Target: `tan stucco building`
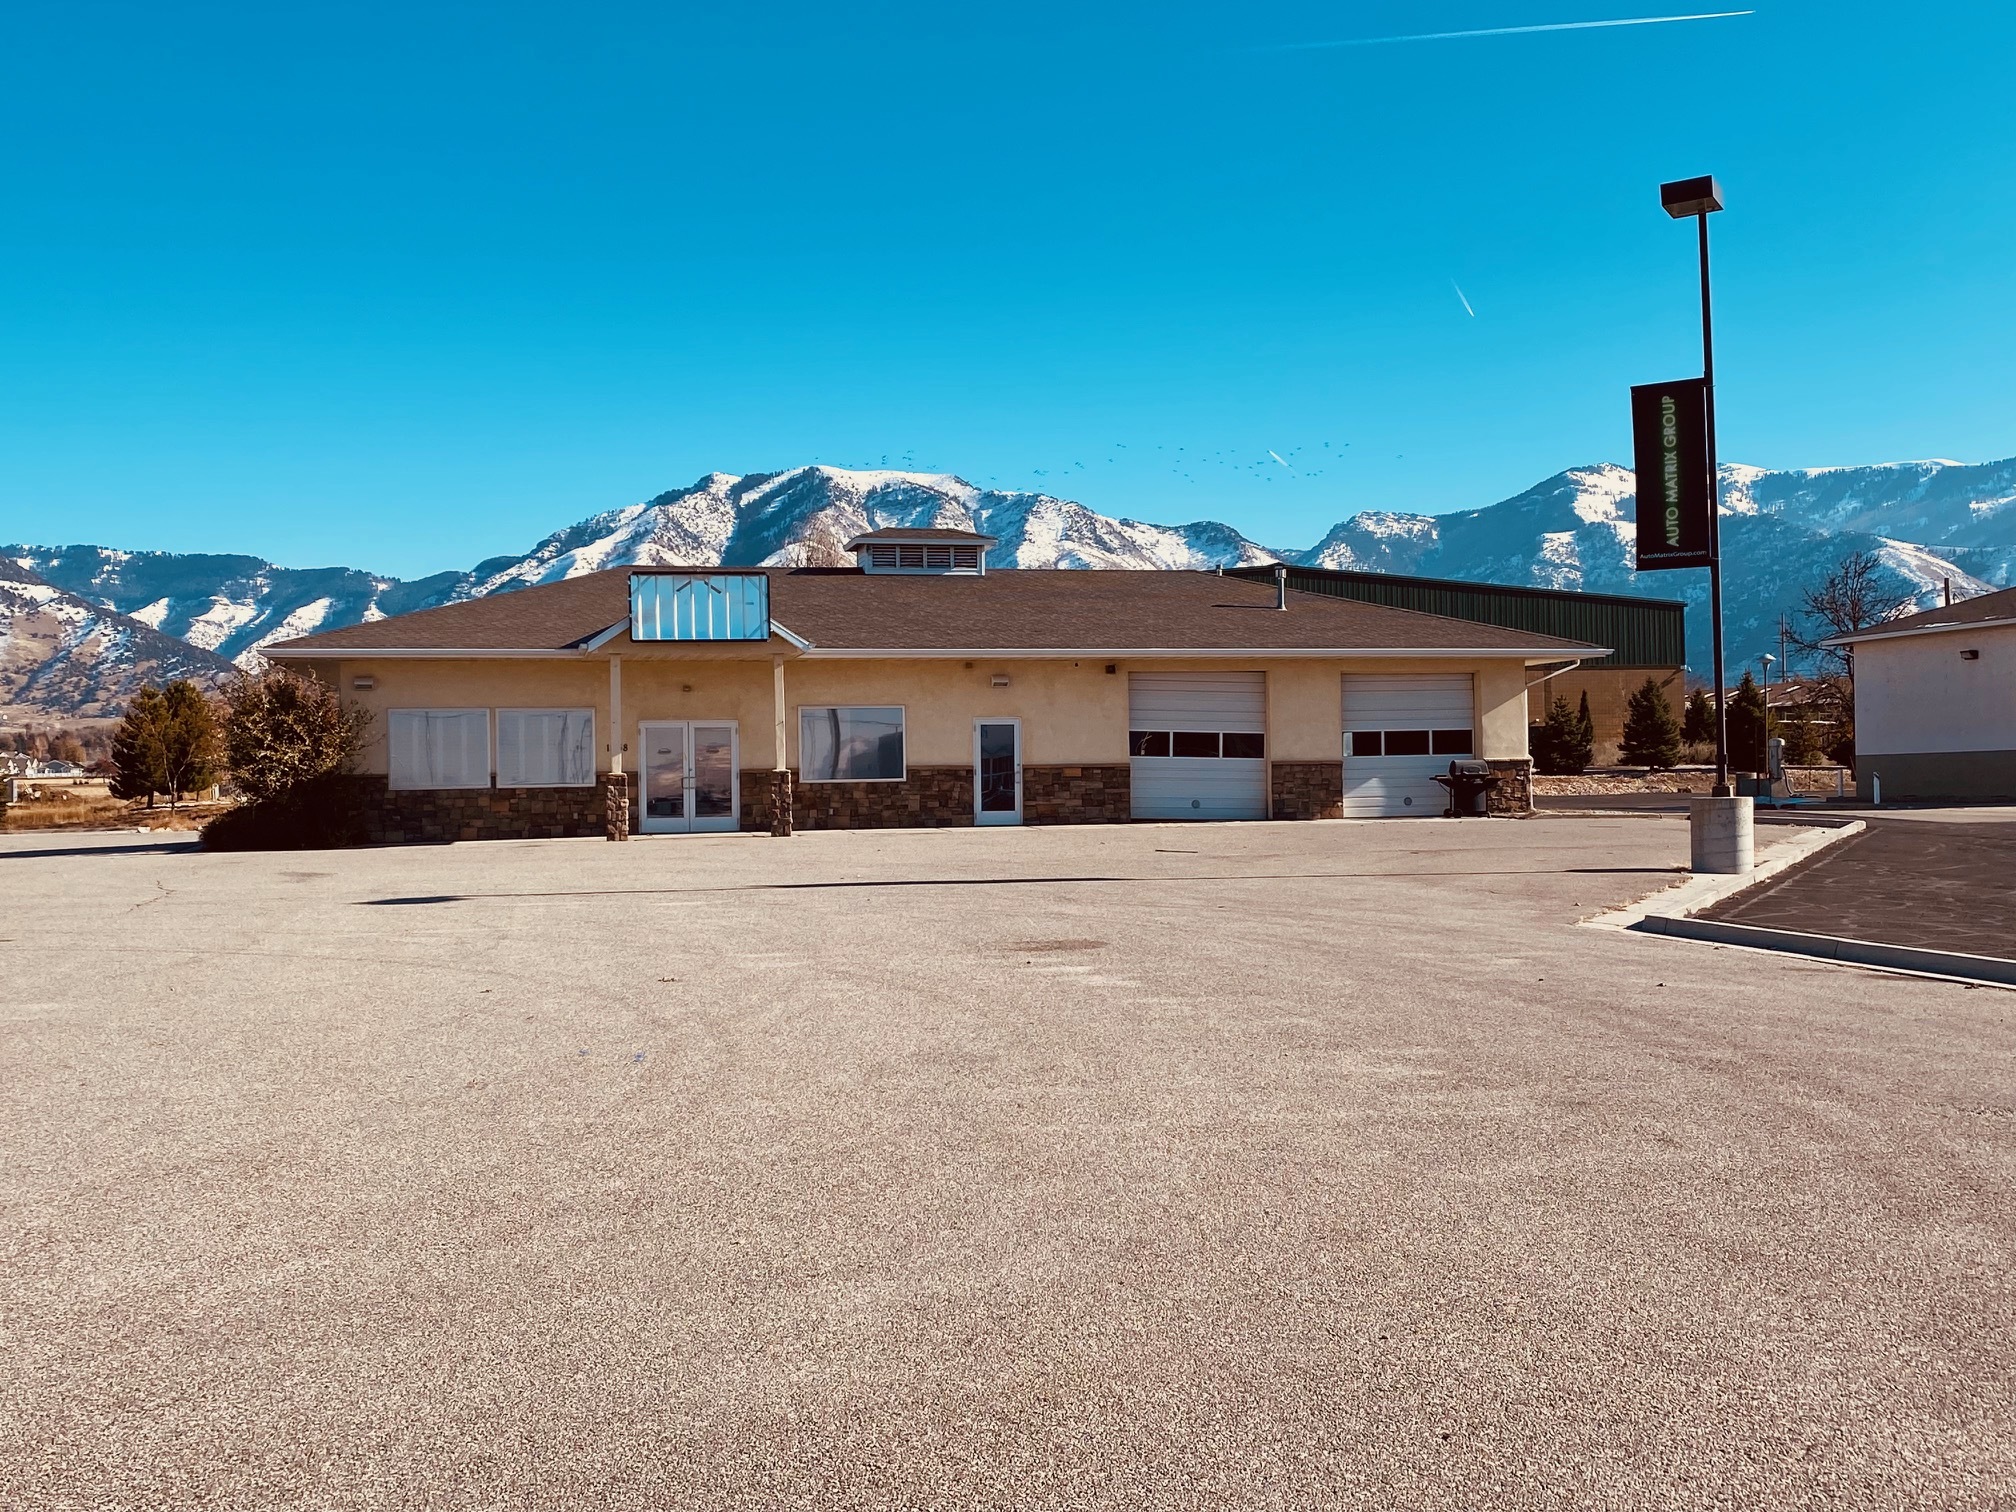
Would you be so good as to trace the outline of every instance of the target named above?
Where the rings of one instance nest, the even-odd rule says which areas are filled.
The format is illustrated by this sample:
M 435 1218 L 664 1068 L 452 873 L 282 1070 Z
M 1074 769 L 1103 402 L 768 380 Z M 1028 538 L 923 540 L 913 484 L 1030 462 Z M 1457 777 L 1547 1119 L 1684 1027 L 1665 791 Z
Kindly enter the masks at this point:
M 403 840 L 730 829 L 1373 816 L 1441 813 L 1445 795 L 1431 780 L 1454 759 L 1484 759 L 1501 778 L 1496 808 L 1528 805 L 1528 671 L 1605 648 L 1198 572 L 982 571 L 985 538 L 945 531 L 882 531 L 854 542 L 860 569 L 613 570 L 273 645 L 268 657 L 325 678 L 373 716 L 364 777 L 373 839 Z

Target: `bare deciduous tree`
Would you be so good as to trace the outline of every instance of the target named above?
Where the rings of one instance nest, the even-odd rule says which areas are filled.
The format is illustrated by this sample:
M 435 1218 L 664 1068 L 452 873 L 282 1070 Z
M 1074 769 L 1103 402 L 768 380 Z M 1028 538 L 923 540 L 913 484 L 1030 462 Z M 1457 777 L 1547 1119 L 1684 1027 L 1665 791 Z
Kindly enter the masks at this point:
M 1843 558 L 1818 584 L 1805 590 L 1800 623 L 1789 630 L 1790 643 L 1815 660 L 1813 708 L 1831 722 L 1835 733 L 1828 752 L 1836 760 L 1852 764 L 1854 733 L 1853 653 L 1849 648 L 1823 644 L 1827 639 L 1867 629 L 1915 610 L 1914 595 L 1895 586 L 1896 582 L 1873 551 L 1856 551 Z
M 854 557 L 845 549 L 845 539 L 829 516 L 823 514 L 816 517 L 811 526 L 799 543 L 800 565 L 807 567 L 834 568 L 849 568 L 855 565 Z
M 370 718 L 369 712 L 344 703 L 334 687 L 315 678 L 271 666 L 259 674 L 241 676 L 224 690 L 224 735 L 229 768 L 239 791 L 257 803 L 283 798 L 293 790 L 317 779 L 354 770 Z

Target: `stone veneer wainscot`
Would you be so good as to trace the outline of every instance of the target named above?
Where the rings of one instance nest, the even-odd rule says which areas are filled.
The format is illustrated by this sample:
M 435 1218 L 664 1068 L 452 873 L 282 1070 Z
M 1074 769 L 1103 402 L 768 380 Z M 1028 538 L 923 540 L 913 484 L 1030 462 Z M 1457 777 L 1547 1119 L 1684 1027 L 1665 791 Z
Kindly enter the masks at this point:
M 1079 765 L 1024 765 L 1023 770 L 1023 801 L 1025 822 L 1032 824 L 1121 823 L 1131 818 L 1131 769 L 1126 765 Z
M 530 787 L 467 789 L 391 790 L 383 775 L 361 775 L 351 780 L 364 841 L 372 844 L 551 838 L 585 838 L 605 834 L 609 804 L 606 773 L 593 785 L 570 787 Z
M 1271 814 L 1275 820 L 1308 820 L 1341 818 L 1343 811 L 1343 773 L 1341 761 L 1317 762 L 1277 761 L 1270 762 Z

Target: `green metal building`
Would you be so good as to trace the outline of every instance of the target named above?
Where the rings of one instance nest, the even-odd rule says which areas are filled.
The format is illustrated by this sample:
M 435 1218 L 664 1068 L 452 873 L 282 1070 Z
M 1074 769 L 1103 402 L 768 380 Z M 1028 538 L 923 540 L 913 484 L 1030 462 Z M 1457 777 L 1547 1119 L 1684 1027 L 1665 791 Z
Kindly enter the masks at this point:
M 1405 576 L 1371 572 L 1289 566 L 1289 588 L 1543 634 L 1615 648 L 1611 656 L 1582 664 L 1588 669 L 1672 672 L 1685 666 L 1684 603 L 1678 601 Z M 1273 566 L 1228 568 L 1225 575 L 1271 582 L 1276 572 Z

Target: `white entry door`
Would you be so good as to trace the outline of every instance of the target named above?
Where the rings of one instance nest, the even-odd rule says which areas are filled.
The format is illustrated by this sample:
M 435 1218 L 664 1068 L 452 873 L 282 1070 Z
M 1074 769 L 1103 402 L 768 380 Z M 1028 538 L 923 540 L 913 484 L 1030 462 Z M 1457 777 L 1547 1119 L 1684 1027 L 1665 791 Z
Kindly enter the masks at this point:
M 1019 719 L 981 719 L 975 721 L 975 823 L 981 825 L 1020 825 L 1023 812 Z
M 1131 812 L 1136 819 L 1177 820 L 1263 819 L 1267 816 L 1266 674 L 1259 672 L 1134 673 L 1129 676 Z
M 640 729 L 642 760 L 639 829 L 645 833 L 674 833 L 694 831 L 732 831 L 739 827 L 739 766 L 736 724 L 728 721 L 642 722 Z
M 1470 674 L 1379 675 L 1344 674 L 1342 696 L 1344 742 L 1343 817 L 1442 816 L 1448 804 L 1448 792 L 1432 779 L 1446 773 L 1450 761 L 1474 756 L 1474 681 Z

